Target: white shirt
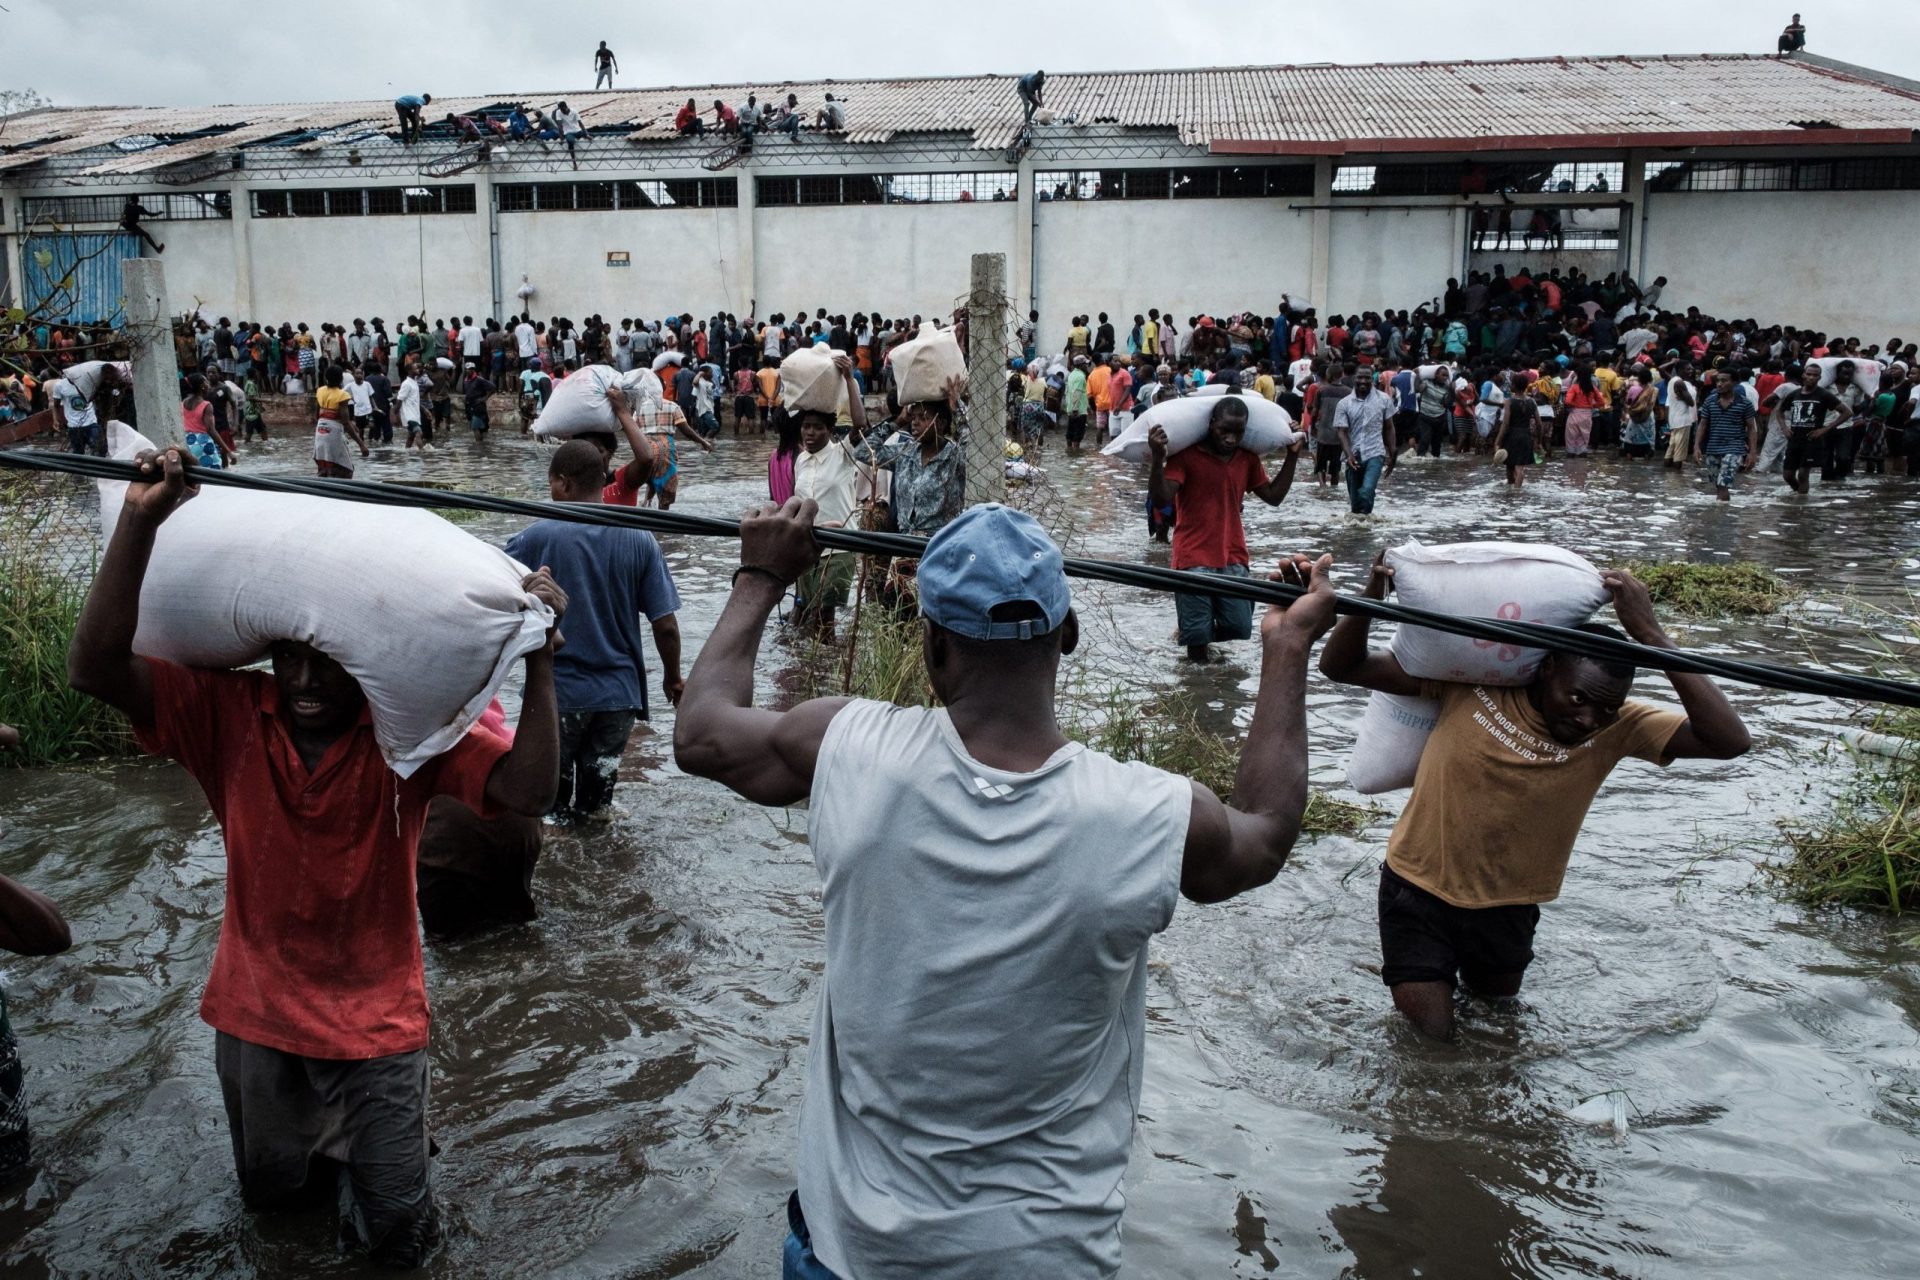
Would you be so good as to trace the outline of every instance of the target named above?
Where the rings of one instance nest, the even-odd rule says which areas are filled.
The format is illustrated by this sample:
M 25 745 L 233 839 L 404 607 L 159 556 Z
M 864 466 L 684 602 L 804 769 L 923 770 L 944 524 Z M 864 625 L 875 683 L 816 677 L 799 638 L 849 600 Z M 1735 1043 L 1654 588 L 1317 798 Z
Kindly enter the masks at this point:
M 481 352 L 483 334 L 479 325 L 475 324 L 468 326 L 461 331 L 461 342 L 463 355 L 476 358 Z
M 817 453 L 802 450 L 794 464 L 794 495 L 817 503 L 816 526 L 843 526 L 852 515 L 858 469 L 850 451 L 843 442 L 830 442 Z
M 421 419 L 421 391 L 419 383 L 412 377 L 399 379 L 394 391 L 394 401 L 400 420 L 406 424 L 418 424 Z
M 373 411 L 372 390 L 369 384 L 363 381 L 356 380 L 345 385 L 344 389 L 351 395 L 354 413 L 357 417 L 370 416 Z
M 530 359 L 537 354 L 537 342 L 535 330 L 532 325 L 523 321 L 514 330 L 518 356 L 522 359 Z

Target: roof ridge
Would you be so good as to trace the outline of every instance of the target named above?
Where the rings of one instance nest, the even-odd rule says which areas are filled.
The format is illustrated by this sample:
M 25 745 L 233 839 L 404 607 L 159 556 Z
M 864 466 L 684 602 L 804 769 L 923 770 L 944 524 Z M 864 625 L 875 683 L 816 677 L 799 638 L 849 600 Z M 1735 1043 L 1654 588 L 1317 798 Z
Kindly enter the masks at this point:
M 1256 63 L 1185 67 L 1132 67 L 1050 72 L 1049 80 L 1135 76 L 1166 76 L 1297 71 L 1516 66 L 1564 64 L 1743 62 L 1795 62 L 1768 54 L 1737 53 L 1634 54 L 1620 53 L 1592 55 L 1545 55 L 1486 58 L 1397 60 L 1362 62 Z M 909 76 L 869 76 L 648 85 L 606 90 L 581 89 L 488 91 L 446 94 L 443 100 L 488 99 L 499 101 L 529 101 L 563 97 L 597 101 L 628 95 L 708 91 L 718 89 L 774 90 L 845 85 L 953 83 L 969 81 L 1016 80 L 1024 72 L 983 71 L 979 72 Z M 49 106 L 51 112 L 116 110 L 141 111 L 212 111 L 309 106 L 390 105 L 390 99 L 346 99 L 183 105 L 148 104 Z M 1885 84 L 1866 68 L 1847 67 L 1849 73 L 1866 80 Z

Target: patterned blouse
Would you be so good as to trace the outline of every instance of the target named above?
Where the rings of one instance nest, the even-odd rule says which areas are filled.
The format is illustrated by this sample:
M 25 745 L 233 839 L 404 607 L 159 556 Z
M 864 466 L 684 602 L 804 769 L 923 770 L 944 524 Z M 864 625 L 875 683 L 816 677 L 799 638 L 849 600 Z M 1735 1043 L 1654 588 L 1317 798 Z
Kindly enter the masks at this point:
M 854 450 L 857 460 L 893 470 L 891 508 L 898 532 L 929 537 L 964 511 L 966 464 L 961 441 L 951 439 L 929 462 L 922 459 L 920 443 L 905 431 L 895 432 L 891 422 L 881 424 Z M 875 446 L 876 438 L 887 442 Z

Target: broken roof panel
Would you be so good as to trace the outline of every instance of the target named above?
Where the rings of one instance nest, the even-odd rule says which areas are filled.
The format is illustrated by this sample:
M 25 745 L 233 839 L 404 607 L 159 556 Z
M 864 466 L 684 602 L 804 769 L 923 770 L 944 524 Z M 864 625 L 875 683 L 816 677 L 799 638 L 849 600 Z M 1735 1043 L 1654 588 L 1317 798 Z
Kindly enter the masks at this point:
M 1786 140 L 1911 142 L 1920 128 L 1920 94 L 1903 82 L 1825 60 L 1734 55 L 1645 58 L 1552 58 L 1476 62 L 1290 66 L 1059 74 L 1048 77 L 1044 97 L 1058 124 L 1175 130 L 1182 143 L 1226 153 L 1333 154 L 1412 150 L 1770 144 Z M 595 132 L 622 131 L 631 142 L 671 142 L 674 114 L 689 97 L 706 113 L 716 98 L 738 107 L 750 92 L 777 104 L 791 91 L 809 125 L 828 91 L 846 103 L 849 143 L 885 143 L 899 134 L 966 132 L 979 150 L 1006 149 L 1018 136 L 1023 114 L 1013 75 L 663 87 L 591 92 L 480 95 L 436 100 L 427 110 L 428 121 L 517 102 L 548 109 L 563 96 Z M 359 101 L 192 108 L 86 108 L 41 110 L 15 120 L 0 156 L 0 172 L 97 149 L 142 133 L 176 141 L 132 154 L 105 154 L 86 174 L 138 173 L 186 159 L 305 133 L 300 151 L 322 150 L 353 130 L 394 131 L 392 103 Z

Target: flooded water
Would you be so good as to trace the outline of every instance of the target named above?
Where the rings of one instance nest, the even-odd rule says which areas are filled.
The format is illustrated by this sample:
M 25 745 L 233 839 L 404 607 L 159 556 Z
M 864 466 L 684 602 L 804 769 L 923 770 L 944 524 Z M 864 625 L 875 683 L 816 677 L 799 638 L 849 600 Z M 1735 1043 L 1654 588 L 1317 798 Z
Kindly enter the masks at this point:
M 1920 1271 L 1920 969 L 1911 924 L 1789 908 L 1755 881 L 1777 818 L 1817 809 L 1850 772 L 1830 736 L 1855 711 L 1816 698 L 1733 689 L 1757 748 L 1738 763 L 1621 767 L 1593 807 L 1562 900 L 1546 907 L 1525 995 L 1517 1009 L 1470 1011 L 1458 1046 L 1423 1044 L 1397 1024 L 1379 979 L 1374 886 L 1398 795 L 1363 836 L 1304 843 L 1275 884 L 1222 907 L 1184 904 L 1154 950 L 1146 1089 L 1127 1185 L 1127 1277 L 1911 1276 Z M 762 810 L 672 768 L 666 710 L 630 751 L 611 832 L 552 837 L 537 877 L 538 922 L 428 951 L 438 1192 L 450 1227 L 435 1277 L 777 1275 L 810 1015 L 822 959 L 817 890 L 800 812 Z M 240 1207 L 199 998 L 219 929 L 223 854 L 197 788 L 172 766 L 143 763 L 0 776 L 0 867 L 62 902 L 77 940 L 67 957 L 4 966 L 27 1068 L 41 1174 L 0 1194 L 0 1268 L 9 1276 L 307 1276 L 357 1273 L 333 1252 L 330 1214 L 254 1219 Z M 1724 508 L 1693 479 L 1649 465 L 1553 463 L 1519 495 L 1471 463 L 1410 461 L 1385 483 L 1373 522 L 1350 520 L 1342 500 L 1303 481 L 1279 509 L 1249 508 L 1255 554 L 1331 549 L 1351 590 L 1379 544 L 1492 537 L 1556 541 L 1597 559 L 1740 557 L 1799 576 L 1813 594 L 1789 619 L 1676 627 L 1688 643 L 1757 657 L 1861 666 L 1899 640 L 1915 579 L 1920 486 L 1869 478 L 1801 500 L 1753 480 Z M 1177 661 L 1170 601 L 1111 588 L 1081 602 L 1099 630 L 1085 662 L 1195 694 L 1224 733 L 1245 716 L 1254 675 L 1249 645 L 1208 669 Z M 1049 523 L 1074 526 L 1076 552 L 1165 563 L 1143 540 L 1140 475 L 1107 459 L 1053 457 Z M 481 457 L 461 443 L 427 460 L 381 456 L 364 478 L 435 478 L 542 497 L 544 456 L 533 444 L 501 438 Z M 732 514 L 763 495 L 765 443 L 733 440 L 684 461 L 683 509 Z M 732 546 L 668 539 L 691 660 L 724 598 Z M 1315 780 L 1337 787 L 1363 700 L 1315 677 L 1309 691 Z M 278 441 L 247 465 L 304 474 L 305 440 Z M 1619 1090 L 1626 1132 L 1570 1113 Z M 519 523 L 490 517 L 465 527 L 497 542 Z M 770 642 L 761 676 L 767 690 L 788 650 Z M 1664 680 L 1642 674 L 1642 696 L 1665 697 Z

